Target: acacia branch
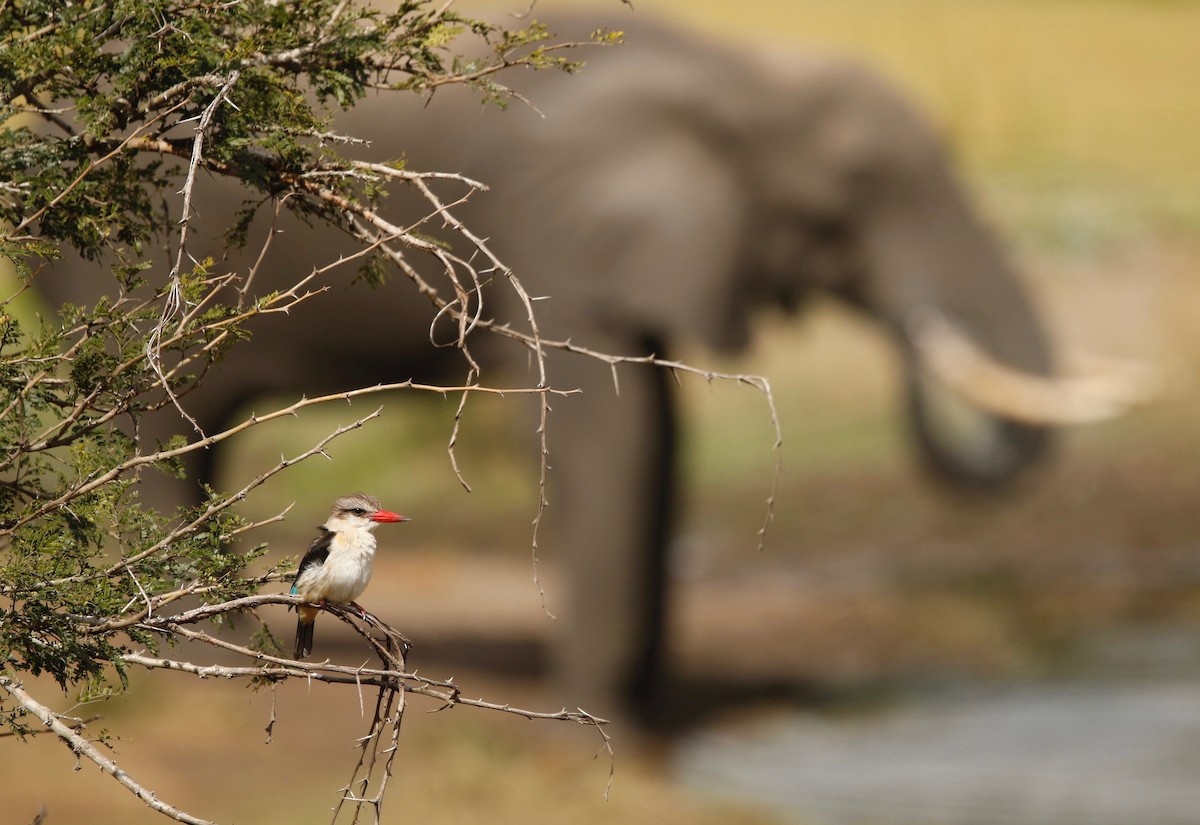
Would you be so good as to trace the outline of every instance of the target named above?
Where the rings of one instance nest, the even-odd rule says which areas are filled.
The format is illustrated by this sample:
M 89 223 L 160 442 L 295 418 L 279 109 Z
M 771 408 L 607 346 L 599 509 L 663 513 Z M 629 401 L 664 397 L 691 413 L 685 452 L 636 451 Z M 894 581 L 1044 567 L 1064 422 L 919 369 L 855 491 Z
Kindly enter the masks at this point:
M 206 54 L 194 61 L 184 47 L 242 35 L 241 22 L 221 23 L 218 15 L 238 3 L 212 6 L 187 0 L 151 17 L 149 27 L 102 2 L 47 23 L 34 12 L 15 42 L 27 43 L 104 15 L 94 27 L 46 52 L 13 87 L 50 123 L 67 134 L 81 159 L 66 169 L 0 184 L 6 208 L 22 206 L 37 192 L 32 214 L 17 214 L 15 232 L 4 236 L 38 254 L 44 247 L 29 227 L 41 220 L 47 237 L 57 231 L 46 213 L 66 206 L 80 210 L 84 220 L 61 231 L 87 256 L 107 246 L 136 245 L 163 225 L 149 213 L 124 224 L 89 221 L 93 206 L 107 221 L 112 212 L 138 210 L 162 183 L 157 157 L 131 158 L 132 152 L 159 153 L 183 179 L 176 249 L 164 291 L 143 301 L 125 296 L 58 335 L 61 352 L 50 358 L 17 357 L 17 395 L 0 416 L 17 436 L 0 456 L 0 469 L 14 475 L 3 483 L 29 501 L 5 513 L 0 539 L 13 547 L 59 511 L 78 555 L 40 553 L 33 584 L 0 584 L 17 611 L 33 604 L 40 586 L 87 583 L 47 598 L 51 631 L 29 624 L 24 642 L 57 656 L 51 672 L 65 685 L 105 663 L 187 671 L 199 676 L 314 679 L 379 687 L 373 722 L 357 768 L 342 796 L 359 817 L 370 805 L 378 823 L 408 693 L 535 718 L 567 720 L 597 727 L 607 747 L 603 721 L 582 712 L 541 713 L 462 697 L 459 686 L 406 672 L 407 639 L 376 618 L 331 605 L 328 610 L 357 631 L 381 661 L 376 668 L 293 662 L 224 641 L 197 627 L 197 623 L 272 603 L 298 605 L 298 598 L 276 593 L 228 600 L 227 593 L 256 589 L 279 575 L 185 580 L 213 567 L 166 564 L 189 561 L 195 532 L 211 525 L 213 537 L 201 550 L 267 522 L 216 532 L 228 507 L 294 463 L 322 453 L 331 440 L 374 419 L 378 411 L 337 429 L 296 458 L 284 458 L 231 495 L 215 497 L 182 524 L 122 513 L 124 482 L 145 468 L 208 449 L 248 429 L 322 403 L 403 388 L 461 394 L 448 449 L 457 474 L 454 449 L 466 403 L 473 392 L 538 394 L 542 468 L 534 544 L 546 499 L 546 424 L 550 395 L 576 391 L 550 389 L 532 301 L 510 270 L 454 216 L 454 210 L 482 185 L 458 175 L 413 173 L 381 166 L 324 163 L 312 144 L 325 139 L 309 117 L 262 125 L 244 117 L 224 132 L 213 126 L 243 70 L 257 75 L 247 111 L 291 112 L 295 85 L 262 83 L 269 67 L 283 67 L 322 83 L 320 72 L 351 67 L 333 87 L 339 97 L 363 92 L 358 73 L 364 65 L 384 84 L 407 71 L 407 87 L 432 90 L 446 83 L 472 83 L 496 96 L 520 96 L 490 81 L 492 74 L 514 66 L 550 64 L 550 53 L 583 44 L 539 45 L 544 32 L 501 36 L 481 26 L 494 53 L 482 68 L 444 71 L 421 35 L 459 17 L 449 11 L 452 0 L 431 14 L 384 15 L 369 10 L 347 22 L 350 0 L 336 0 L 297 33 L 271 31 L 256 54 L 231 49 L 218 67 Z M 256 315 L 285 311 L 322 290 L 305 291 L 323 266 L 285 292 L 256 302 L 247 297 L 270 240 L 269 236 L 224 319 L 207 321 L 239 275 L 205 278 L 191 252 L 193 192 L 200 169 L 262 182 L 271 193 L 304 198 L 301 211 L 338 219 L 400 260 L 407 249 L 430 255 L 442 265 L 447 284 L 418 286 L 434 300 L 440 324 L 450 320 L 469 368 L 463 387 L 396 382 L 303 400 L 215 433 L 203 433 L 180 399 L 200 384 L 214 355 Z M 523 304 L 539 374 L 536 388 L 484 388 L 466 339 L 484 320 L 484 285 L 502 275 Z M 152 808 L 181 822 L 207 823 L 162 802 L 105 756 L 61 715 L 35 701 L 12 673 L 0 671 L 0 686 L 73 751 L 91 760 Z M 137 452 L 136 441 L 98 438 L 96 448 L 84 457 L 89 435 L 112 431 L 118 416 L 161 410 L 173 404 L 199 436 L 181 447 Z M 118 652 L 115 640 L 148 635 L 197 640 L 248 659 L 251 666 L 228 668 Z M 75 57 L 96 48 L 108 56 L 121 40 L 177 56 L 183 72 L 141 74 L 161 66 L 122 64 L 122 76 L 79 72 Z M 362 194 L 376 192 L 373 180 L 413 186 L 432 208 L 422 222 L 406 228 L 388 222 Z M 418 227 L 438 218 L 472 246 L 462 257 L 416 234 Z M 92 96 L 91 109 L 80 105 L 78 125 L 39 103 L 35 91 L 64 98 Z M 455 178 L 469 187 L 459 199 L 440 197 L 433 184 Z M 106 535 L 116 541 L 120 558 L 106 557 Z M 206 26 L 191 27 L 175 17 L 192 14 Z M 226 600 L 182 610 L 198 598 Z M 90 582 L 112 577 L 92 598 Z M 270 149 L 244 149 L 261 137 Z M 275 140 L 290 128 L 300 140 Z M 182 80 L 190 67 L 209 73 Z M 192 135 L 179 128 L 195 122 Z
M 726 380 L 755 387 L 766 396 L 775 437 L 774 446 L 775 464 L 762 525 L 757 532 L 759 550 L 764 548 L 767 530 L 774 517 L 775 500 L 782 471 L 782 433 L 770 385 L 766 377 L 719 372 L 652 356 L 627 356 L 600 352 L 565 340 L 547 340 L 540 335 L 530 297 L 518 279 L 489 249 L 484 239 L 473 234 L 454 215 L 450 208 L 463 202 L 469 194 L 448 205 L 427 186 L 430 179 L 454 179 L 467 185 L 471 191 L 487 189 L 483 184 L 454 173 L 425 173 L 399 169 L 383 164 L 354 161 L 343 169 L 325 168 L 306 174 L 285 173 L 280 177 L 297 191 L 329 204 L 350 217 L 349 227 L 370 249 L 381 248 L 436 306 L 440 317 L 447 314 L 458 322 L 458 334 L 454 343 L 468 361 L 470 379 L 478 373 L 478 366 L 467 347 L 466 336 L 477 327 L 517 340 L 529 348 L 538 366 L 538 389 L 546 386 L 545 353 L 548 348 L 561 350 L 600 360 L 615 368 L 619 364 L 644 364 L 701 377 L 708 381 Z M 378 212 L 319 183 L 321 174 L 369 175 L 413 184 L 434 210 L 412 227 L 400 227 L 383 218 Z M 524 309 L 530 333 L 484 318 L 480 273 L 500 273 L 508 281 Z M 548 396 L 542 395 L 539 404 L 539 496 L 533 523 L 532 547 L 535 585 L 547 614 L 545 593 L 538 579 L 537 558 L 538 536 L 547 504 L 548 445 L 547 440 Z M 436 244 L 414 235 L 412 230 L 436 216 L 441 218 L 488 260 L 488 266 L 482 270 Z M 392 242 L 432 255 L 440 261 L 456 296 L 448 301 L 417 273 Z M 181 148 L 164 140 L 142 139 L 130 142 L 131 148 L 181 155 Z M 458 468 L 454 448 L 463 407 L 460 403 L 448 449 L 455 474 L 466 489 L 470 489 Z M 204 166 L 224 174 L 239 176 L 241 171 L 232 166 L 205 161 Z M 468 274 L 473 284 L 468 290 L 455 274 L 459 268 Z M 200 159 L 193 157 L 192 171 Z
M 104 472 L 92 476 L 53 499 L 45 502 L 30 513 L 14 520 L 0 529 L 0 537 L 13 534 L 19 528 L 58 509 L 71 500 L 98 488 L 138 468 L 162 463 L 220 443 L 252 427 L 277 419 L 294 415 L 300 410 L 316 405 L 339 401 L 348 402 L 356 398 L 394 390 L 415 390 L 447 394 L 461 392 L 481 392 L 504 396 L 512 394 L 545 394 L 570 395 L 579 391 L 529 387 L 498 388 L 479 385 L 453 386 L 430 385 L 409 380 L 378 385 L 311 398 L 305 398 L 265 415 L 252 415 L 243 422 L 218 433 L 201 438 L 180 447 L 135 456 Z
M 519 66 L 532 66 L 544 69 L 544 57 L 555 52 L 591 46 L 603 47 L 610 44 L 591 40 L 587 41 L 572 41 L 538 46 L 529 54 L 517 57 L 512 49 L 499 55 L 499 59 L 495 63 L 487 64 L 473 71 L 456 74 L 439 73 L 423 69 L 409 60 L 402 66 L 378 62 L 377 67 L 382 73 L 398 70 L 420 79 L 419 88 L 423 91 L 431 92 L 442 86 L 459 84 L 478 85 L 487 79 L 490 92 L 504 98 L 514 98 L 540 113 L 536 106 L 524 96 L 510 88 L 490 80 L 495 75 Z M 373 89 L 395 89 L 402 85 L 385 82 L 372 84 Z
M 0 730 L 0 739 L 5 738 L 35 736 L 55 732 L 50 728 L 45 728 L 41 729 L 21 730 Z M 64 723 L 70 729 L 74 731 L 85 729 L 87 725 L 100 719 L 101 715 L 94 715 L 85 719 L 81 718 L 68 719 L 70 721 Z M 58 715 L 60 720 L 69 718 L 62 715 Z
M 249 493 L 286 469 L 316 455 L 327 455 L 324 448 L 335 439 L 348 432 L 358 429 L 381 414 L 382 406 L 372 413 L 349 424 L 340 426 L 306 451 L 290 459 L 283 458 L 273 467 L 261 473 L 235 493 L 221 497 L 210 503 L 203 511 L 190 521 L 176 527 L 149 547 L 131 556 L 125 556 L 100 574 L 83 574 L 42 582 L 37 586 L 53 586 L 95 578 L 109 577 L 128 569 L 134 564 L 166 550 L 183 538 L 207 526 L 213 518 L 235 504 L 244 500 Z M 127 626 L 137 619 L 130 617 L 112 618 L 105 629 L 121 626 Z M 242 532 L 283 518 L 281 514 L 262 522 L 241 528 L 237 532 Z M 0 592 L 12 592 L 12 587 L 0 586 Z
M 197 607 L 169 616 L 158 615 L 137 623 L 141 629 L 205 643 L 262 664 L 250 666 L 202 665 L 138 653 L 121 653 L 121 660 L 147 668 L 176 670 L 204 678 L 244 678 L 277 681 L 291 677 L 336 684 L 357 684 L 383 687 L 391 680 L 402 681 L 406 691 L 438 700 L 446 705 L 462 705 L 515 714 L 528 719 L 570 721 L 589 726 L 605 726 L 608 721 L 581 710 L 571 711 L 540 712 L 461 696 L 461 687 L 452 682 L 435 680 L 405 670 L 338 665 L 328 661 L 298 661 L 252 649 L 187 627 L 227 614 L 249 612 L 266 605 L 298 606 L 308 603 L 302 597 L 288 593 L 260 593 Z M 399 637 L 399 633 L 369 612 L 362 614 L 348 606 L 330 603 L 323 609 L 358 630 L 357 622 Z
M 94 746 L 70 726 L 62 722 L 58 715 L 27 693 L 19 682 L 6 675 L 0 675 L 0 686 L 25 710 L 37 718 L 61 740 L 77 756 L 85 756 L 124 787 L 132 792 L 150 808 L 175 820 L 190 825 L 216 825 L 210 821 L 197 818 L 162 801 L 152 792 L 136 781 L 114 761 L 105 756 Z
M 39 209 L 23 218 L 19 224 L 7 235 L 14 237 L 19 236 L 48 211 L 54 208 L 98 168 L 128 149 L 135 147 L 146 138 L 141 136 L 156 123 L 183 106 L 182 102 L 174 107 L 157 115 L 139 127 L 117 144 L 115 148 L 93 161 L 81 172 L 59 193 Z
M 168 288 L 163 300 L 162 315 L 148 337 L 145 349 L 149 364 L 159 378 L 161 387 L 175 407 L 200 435 L 205 435 L 195 418 L 183 409 L 162 368 L 162 341 L 165 329 L 171 320 L 182 312 L 184 303 L 181 270 L 185 256 L 189 256 L 187 250 L 187 239 L 192 210 L 191 206 L 192 192 L 196 174 L 202 162 L 205 133 L 216 111 L 228 98 L 230 92 L 240 75 L 240 70 L 233 70 L 200 116 L 196 125 L 191 156 L 181 194 L 183 199 L 179 228 L 179 244 L 175 262 L 168 276 Z
M 783 440 L 782 429 L 773 391 L 769 379 L 763 375 L 731 373 L 707 369 L 674 360 L 664 359 L 652 354 L 635 356 L 607 353 L 576 344 L 569 340 L 552 340 L 517 330 L 508 325 L 485 319 L 478 322 L 481 328 L 520 342 L 533 351 L 552 349 L 572 353 L 608 364 L 612 370 L 614 390 L 620 394 L 616 368 L 620 365 L 643 365 L 668 370 L 673 374 L 683 373 L 697 376 L 709 383 L 723 381 L 751 387 L 763 393 L 767 402 L 774 439 L 772 449 L 775 459 L 771 482 L 766 503 L 765 519 L 757 532 L 759 550 L 764 549 L 768 529 L 774 518 L 774 508 L 779 485 L 783 472 L 782 454 Z M 543 409 L 542 429 L 545 425 L 545 409 Z M 541 485 L 543 496 L 545 488 L 543 479 Z
M 112 422 L 128 411 L 128 399 L 121 399 L 87 422 L 86 426 L 72 428 L 85 414 L 96 411 L 100 399 L 108 390 L 107 385 L 152 356 L 147 348 L 109 370 L 106 382 L 77 400 L 72 408 L 50 423 L 40 435 L 15 445 L 10 453 L 0 461 L 0 469 L 4 469 L 21 456 L 65 446 L 85 435 Z M 300 293 L 299 291 L 323 270 L 316 271 L 287 289 L 273 294 L 263 301 L 230 317 L 208 323 L 202 328 L 186 332 L 179 332 L 159 342 L 161 347 L 177 346 L 190 337 L 197 337 L 204 333 L 212 334 L 212 339 L 196 352 L 184 355 L 174 367 L 164 373 L 159 382 L 165 384 L 199 360 L 206 366 L 213 351 L 224 342 L 230 330 L 256 316 L 290 312 L 295 306 L 323 292 L 324 288 Z M 51 361 L 57 365 L 69 365 L 80 349 L 93 335 L 98 327 L 87 324 L 63 333 L 65 337 L 78 336 L 77 340 L 66 350 Z M 236 278 L 232 274 L 208 279 L 209 292 L 189 314 L 194 315 L 215 300 L 220 291 Z M 51 380 L 52 369 L 45 369 L 28 379 L 25 386 L 0 416 L 0 421 L 13 410 L 20 399 L 27 396 L 40 383 Z M 130 314 L 136 314 L 149 305 L 147 301 L 124 310 Z M 120 309 L 126 299 L 121 298 L 113 308 Z
M 349 781 L 344 787 L 332 815 L 335 824 L 345 803 L 356 807 L 355 823 L 362 808 L 368 806 L 379 824 L 386 787 L 391 776 L 404 709 L 406 692 L 438 700 L 443 708 L 462 705 L 518 715 L 528 719 L 567 721 L 594 727 L 602 738 L 601 752 L 609 753 L 610 765 L 606 799 L 613 780 L 615 761 L 610 738 L 604 728 L 608 722 L 580 709 L 575 711 L 539 712 L 484 700 L 463 698 L 461 688 L 451 681 L 436 681 L 407 672 L 403 661 L 410 644 L 404 636 L 372 615 L 344 605 L 328 604 L 324 609 L 346 623 L 367 640 L 383 664 L 378 668 L 340 666 L 329 661 L 307 662 L 288 659 L 248 648 L 187 626 L 230 613 L 250 611 L 265 604 L 304 605 L 302 597 L 286 594 L 259 594 L 187 610 L 172 616 L 149 617 L 138 625 L 141 629 L 193 641 L 200 641 L 224 651 L 233 652 L 258 664 L 250 665 L 205 665 L 136 653 L 121 653 L 120 661 L 149 669 L 163 669 L 189 673 L 199 678 L 254 679 L 272 684 L 291 678 L 379 689 L 367 735 L 360 739 L 360 755 Z M 275 724 L 273 711 L 268 730 Z M 374 777 L 374 792 L 369 790 Z

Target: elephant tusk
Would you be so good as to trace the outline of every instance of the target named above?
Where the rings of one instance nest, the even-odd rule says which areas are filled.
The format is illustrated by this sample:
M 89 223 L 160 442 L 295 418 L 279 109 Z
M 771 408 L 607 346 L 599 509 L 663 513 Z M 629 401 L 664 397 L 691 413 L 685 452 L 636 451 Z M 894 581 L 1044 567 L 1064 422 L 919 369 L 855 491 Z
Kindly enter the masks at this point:
M 1073 425 L 1103 421 L 1122 415 L 1132 406 L 1143 403 L 1160 394 L 1163 380 L 1156 369 L 1144 362 L 1089 356 L 1086 372 L 1069 376 L 1048 377 L 1026 372 L 1001 363 L 989 355 L 959 326 L 934 309 L 924 308 L 911 314 L 905 326 L 920 365 L 935 380 L 971 404 L 987 412 L 1023 423 L 1037 425 Z

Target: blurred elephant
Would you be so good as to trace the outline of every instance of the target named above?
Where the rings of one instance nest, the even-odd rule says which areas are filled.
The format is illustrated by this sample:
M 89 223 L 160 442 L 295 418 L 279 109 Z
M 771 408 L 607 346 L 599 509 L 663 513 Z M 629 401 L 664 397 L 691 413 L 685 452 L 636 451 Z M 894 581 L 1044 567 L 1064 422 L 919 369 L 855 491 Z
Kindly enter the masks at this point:
M 508 112 L 480 106 L 474 93 L 440 89 L 426 106 L 375 96 L 339 120 L 338 130 L 374 140 L 366 154 L 377 160 L 406 154 L 411 168 L 458 170 L 493 187 L 462 213 L 537 296 L 541 333 L 609 353 L 666 356 L 685 340 L 732 352 L 746 345 L 757 309 L 798 306 L 809 293 L 828 292 L 863 310 L 889 330 L 907 365 L 907 410 L 919 451 L 930 468 L 959 485 L 988 488 L 1007 482 L 1042 455 L 1049 441 L 1046 427 L 980 410 L 988 425 L 969 445 L 945 437 L 929 408 L 921 351 L 911 334 L 922 317 L 947 318 L 986 355 L 1012 368 L 1047 377 L 1054 365 L 1046 332 L 1017 276 L 970 206 L 926 120 L 880 78 L 854 65 L 823 58 L 754 56 L 625 17 L 626 46 L 587 53 L 587 68 L 575 78 L 537 72 L 516 85 L 545 116 L 516 103 Z M 668 552 L 676 485 L 674 379 L 656 368 L 623 365 L 617 395 L 609 365 L 584 357 L 552 352 L 548 372 L 553 387 L 583 387 L 583 394 L 554 400 L 550 425 L 552 547 L 561 549 L 570 593 L 555 667 L 571 691 L 563 699 L 602 715 L 624 708 L 653 723 L 668 692 L 664 637 Z M 295 310 L 287 320 L 263 321 L 248 347 L 224 364 L 188 402 L 205 431 L 214 431 L 254 394 L 270 391 L 317 394 L 364 384 L 462 373 L 461 359 L 428 343 L 429 305 L 404 277 L 382 290 L 340 289 Z M 313 230 L 290 218 L 259 275 L 256 289 L 272 289 L 351 248 L 336 232 Z M 215 180 L 197 186 L 197 213 L 215 234 L 242 200 L 234 189 Z M 44 286 L 55 300 L 79 300 L 80 279 L 49 274 Z M 519 327 L 524 315 L 494 286 L 487 311 Z M 506 357 L 498 340 L 488 356 Z

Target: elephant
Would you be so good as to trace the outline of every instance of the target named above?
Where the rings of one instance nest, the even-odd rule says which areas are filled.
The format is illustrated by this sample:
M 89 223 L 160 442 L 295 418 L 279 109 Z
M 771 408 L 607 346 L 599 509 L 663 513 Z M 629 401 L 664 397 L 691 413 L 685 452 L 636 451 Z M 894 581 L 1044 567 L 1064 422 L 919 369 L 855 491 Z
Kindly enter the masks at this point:
M 964 488 L 999 489 L 1039 462 L 1051 442 L 1052 425 L 977 408 L 983 427 L 969 445 L 947 438 L 933 413 L 927 365 L 915 333 L 928 316 L 947 320 L 995 363 L 1044 379 L 1056 372 L 1049 333 L 1020 277 L 973 207 L 929 121 L 880 76 L 847 60 L 807 55 L 763 55 L 706 40 L 640 17 L 551 24 L 560 33 L 589 31 L 604 23 L 624 31 L 624 45 L 590 51 L 578 76 L 533 72 L 513 84 L 535 106 L 485 107 L 467 90 L 441 89 L 425 102 L 373 95 L 338 120 L 338 131 L 373 140 L 351 150 L 376 160 L 404 156 L 410 168 L 457 170 L 490 186 L 459 213 L 535 295 L 540 334 L 615 355 L 668 357 L 686 343 L 730 354 L 745 348 L 758 313 L 770 307 L 798 310 L 813 294 L 833 295 L 883 326 L 903 357 L 907 415 L 918 453 L 934 474 Z M 550 465 L 549 546 L 562 550 L 569 607 L 553 665 L 571 704 L 653 725 L 667 717 L 674 689 L 664 636 L 669 593 L 667 563 L 677 492 L 677 400 L 669 371 L 639 364 L 620 365 L 618 394 L 608 362 L 553 350 L 546 359 L 549 385 L 582 389 L 581 394 L 555 399 L 547 431 Z M 463 375 L 462 359 L 429 341 L 435 312 L 407 279 L 398 276 L 383 289 L 337 288 L 279 320 L 263 321 L 241 353 L 220 366 L 188 400 L 188 411 L 207 432 L 219 429 L 250 397 L 270 391 L 315 395 L 379 382 Z M 254 287 L 265 291 L 355 248 L 337 231 L 310 227 L 286 215 Z M 215 179 L 198 182 L 194 198 L 215 250 L 225 221 L 246 199 L 238 188 Z M 53 302 L 76 301 L 96 283 L 71 262 L 43 275 L 41 288 Z M 490 337 L 475 342 L 486 362 L 529 376 L 527 350 Z M 525 315 L 509 289 L 487 287 L 488 314 L 520 328 Z M 200 480 L 212 477 L 211 455 L 191 470 Z M 258 240 L 269 222 L 264 216 L 250 232 Z M 165 428 L 182 433 L 187 426 L 174 419 Z

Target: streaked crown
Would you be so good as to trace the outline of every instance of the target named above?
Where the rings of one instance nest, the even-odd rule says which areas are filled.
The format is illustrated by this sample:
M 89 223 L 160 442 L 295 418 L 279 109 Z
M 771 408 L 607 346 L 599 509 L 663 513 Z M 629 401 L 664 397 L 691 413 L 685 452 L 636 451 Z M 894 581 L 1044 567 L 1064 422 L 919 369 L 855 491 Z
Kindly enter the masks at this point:
M 338 516 L 354 516 L 367 517 L 381 509 L 380 502 L 373 496 L 363 493 L 354 493 L 337 498 L 334 503 L 330 515 L 331 519 Z

